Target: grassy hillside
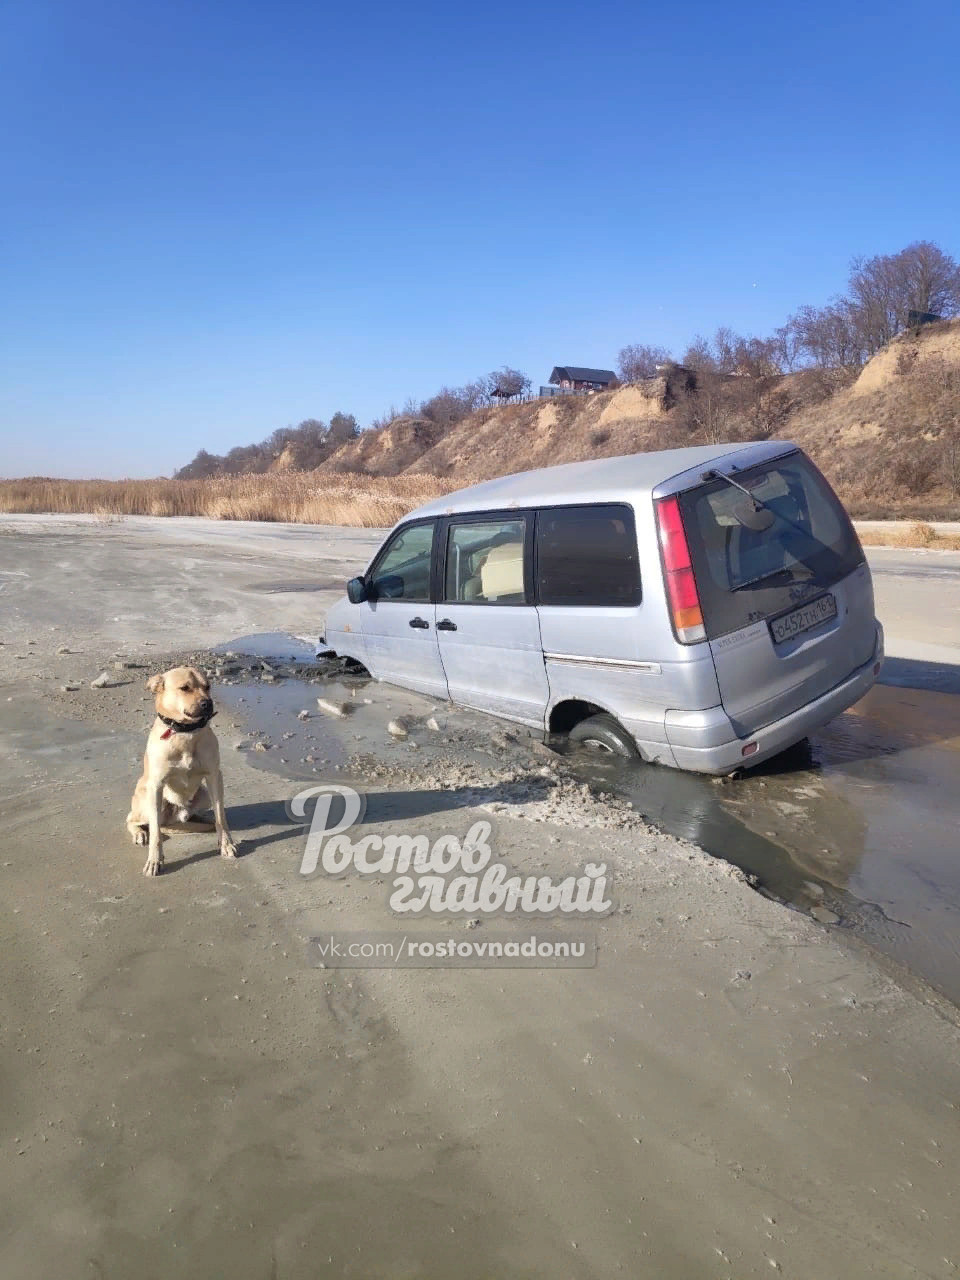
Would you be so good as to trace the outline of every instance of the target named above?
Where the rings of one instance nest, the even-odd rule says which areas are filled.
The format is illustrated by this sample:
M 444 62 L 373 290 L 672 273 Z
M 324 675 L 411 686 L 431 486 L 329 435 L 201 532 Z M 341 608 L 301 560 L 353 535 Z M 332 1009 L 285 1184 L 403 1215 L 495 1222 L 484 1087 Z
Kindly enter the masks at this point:
M 321 466 L 302 471 L 295 448 L 281 448 L 266 473 L 210 476 L 201 480 L 106 481 L 0 480 L 0 511 L 92 511 L 104 514 L 205 515 L 225 518 L 386 525 L 432 496 L 500 475 L 565 462 L 701 443 L 776 438 L 795 440 L 824 470 L 854 514 L 863 518 L 960 519 L 960 323 L 959 319 L 901 335 L 880 352 L 859 373 L 813 370 L 761 378 L 707 375 L 694 379 L 684 371 L 588 397 L 559 397 L 478 410 L 450 428 L 407 414 L 332 449 Z
M 960 516 L 960 320 L 902 335 L 873 358 L 857 377 L 842 371 L 809 370 L 765 378 L 713 377 L 691 387 L 659 379 L 588 397 L 563 397 L 479 410 L 444 433 L 435 424 L 405 416 L 340 448 L 325 466 L 386 476 L 430 475 L 450 489 L 502 474 L 569 461 L 717 441 L 778 438 L 795 440 L 815 458 L 855 513 L 864 517 L 953 518 Z
M 849 387 L 841 389 L 815 408 L 802 409 L 790 416 L 782 433 L 798 442 L 818 461 L 856 515 L 878 518 L 894 515 L 924 518 L 956 519 L 960 513 L 960 320 L 900 336 L 876 355 Z

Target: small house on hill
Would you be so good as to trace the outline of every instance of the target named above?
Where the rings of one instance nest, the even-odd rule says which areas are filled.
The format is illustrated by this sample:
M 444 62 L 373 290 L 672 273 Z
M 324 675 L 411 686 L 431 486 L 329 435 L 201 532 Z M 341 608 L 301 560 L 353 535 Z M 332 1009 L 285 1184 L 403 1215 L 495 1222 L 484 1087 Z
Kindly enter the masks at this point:
M 561 391 L 578 391 L 585 392 L 606 390 L 617 381 L 615 373 L 609 370 L 570 366 L 568 367 L 554 367 L 549 380 L 550 384 L 559 387 Z
M 935 323 L 939 322 L 942 318 L 940 315 L 932 313 L 912 309 L 908 311 L 908 327 L 913 328 Z

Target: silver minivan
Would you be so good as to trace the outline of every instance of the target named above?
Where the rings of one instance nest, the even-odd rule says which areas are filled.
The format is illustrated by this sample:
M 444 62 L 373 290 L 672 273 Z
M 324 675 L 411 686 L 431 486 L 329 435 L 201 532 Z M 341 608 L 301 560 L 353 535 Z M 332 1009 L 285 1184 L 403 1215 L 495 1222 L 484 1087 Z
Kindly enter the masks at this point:
M 435 500 L 404 518 L 390 533 L 364 574 L 348 583 L 348 596 L 326 615 L 325 645 L 364 666 L 373 677 L 590 745 L 689 770 L 723 775 L 759 763 L 799 741 L 861 698 L 877 678 L 883 659 L 883 632 L 875 617 L 871 576 L 851 520 L 822 475 L 801 450 L 789 442 L 771 441 L 679 449 L 563 465 L 504 477 Z

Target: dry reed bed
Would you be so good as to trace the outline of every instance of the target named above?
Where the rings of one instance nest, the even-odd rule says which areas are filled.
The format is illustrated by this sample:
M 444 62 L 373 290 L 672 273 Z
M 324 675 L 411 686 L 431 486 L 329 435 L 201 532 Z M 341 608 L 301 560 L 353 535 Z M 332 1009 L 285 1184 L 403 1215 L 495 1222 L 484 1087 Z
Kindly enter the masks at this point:
M 315 473 L 282 473 L 266 475 L 221 476 L 198 480 L 64 480 L 41 478 L 0 481 L 0 513 L 89 513 L 107 519 L 131 515 L 160 516 L 204 516 L 218 519 L 341 525 L 359 527 L 388 527 L 419 505 L 453 488 L 451 483 L 428 474 L 406 474 L 395 477 L 377 477 L 351 473 L 333 473 L 323 480 Z M 960 535 L 938 532 L 925 522 L 908 526 L 864 533 L 864 541 L 871 545 L 960 550 Z
M 221 519 L 379 527 L 391 525 L 408 512 L 451 487 L 429 474 L 383 478 L 341 472 L 322 479 L 314 473 L 282 473 L 269 475 L 220 476 L 196 480 L 66 480 L 39 478 L 0 481 L 0 513 L 91 513 L 106 518 L 128 515 L 169 517 L 200 516 Z

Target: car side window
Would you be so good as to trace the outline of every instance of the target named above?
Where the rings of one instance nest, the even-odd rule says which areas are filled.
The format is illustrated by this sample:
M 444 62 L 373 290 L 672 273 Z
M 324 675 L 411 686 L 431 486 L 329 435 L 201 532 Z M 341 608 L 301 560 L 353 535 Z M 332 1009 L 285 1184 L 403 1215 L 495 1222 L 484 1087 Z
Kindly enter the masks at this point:
M 524 574 L 524 545 L 526 522 L 522 516 L 506 519 L 493 519 L 455 522 L 449 527 L 443 600 L 447 602 L 516 604 L 527 601 Z
M 377 559 L 371 572 L 369 584 L 374 598 L 379 601 L 401 600 L 408 602 L 430 602 L 431 569 L 435 531 L 435 522 L 408 526 L 398 531 Z
M 538 603 L 542 605 L 582 606 L 630 606 L 640 603 L 639 560 L 634 515 L 630 507 L 618 503 L 589 506 L 545 509 L 537 513 L 536 552 Z

